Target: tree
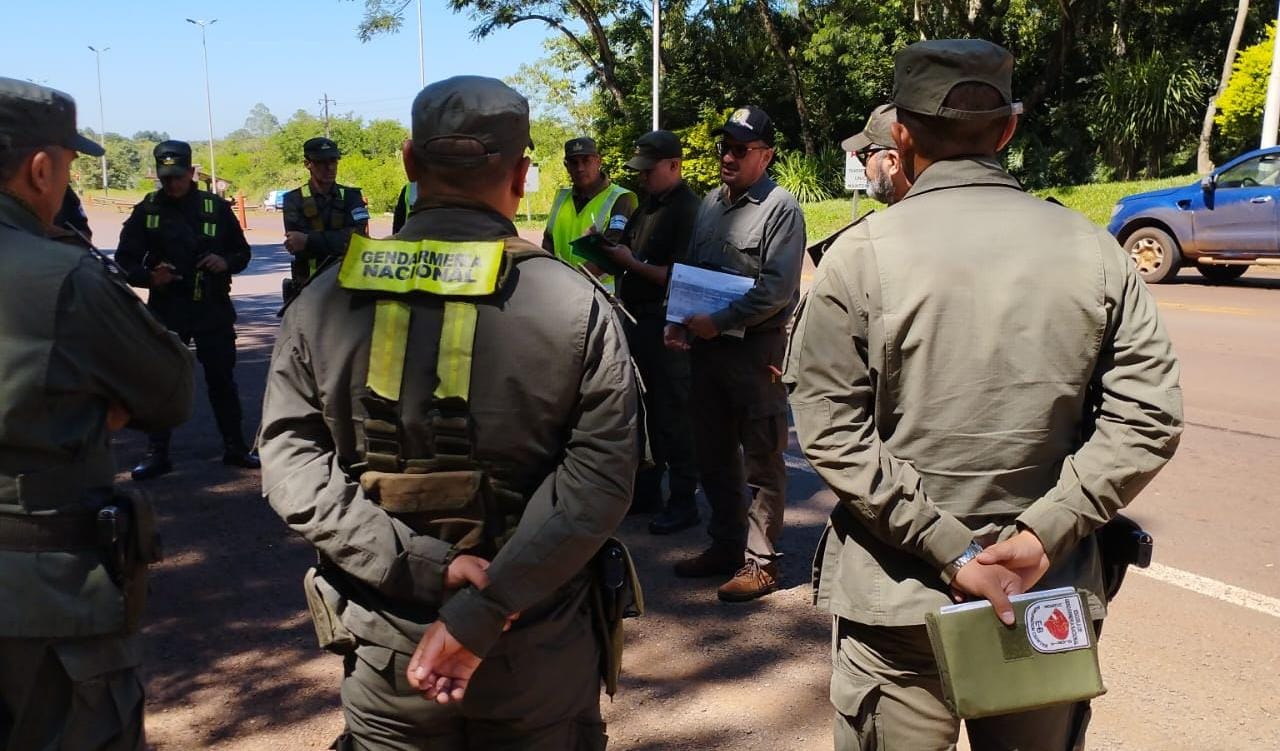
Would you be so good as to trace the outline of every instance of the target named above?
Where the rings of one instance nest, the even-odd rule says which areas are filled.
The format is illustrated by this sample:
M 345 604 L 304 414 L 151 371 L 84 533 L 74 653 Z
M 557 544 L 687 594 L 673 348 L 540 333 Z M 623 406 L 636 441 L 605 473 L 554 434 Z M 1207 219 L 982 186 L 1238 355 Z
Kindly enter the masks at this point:
M 1258 142 L 1261 134 L 1261 120 L 1265 104 L 1268 81 L 1276 36 L 1276 29 L 1274 23 L 1268 27 L 1266 38 L 1240 52 L 1227 86 L 1218 99 L 1219 114 L 1214 118 L 1221 134 L 1236 150 Z
M 250 111 L 245 121 L 243 128 L 249 136 L 257 138 L 267 138 L 280 128 L 280 123 L 265 104 L 257 103 Z
M 1133 178 L 1137 161 L 1145 158 L 1149 178 L 1159 176 L 1161 161 L 1170 144 L 1192 121 L 1201 96 L 1208 84 L 1207 79 L 1188 60 L 1172 60 L 1158 51 L 1132 62 L 1121 61 L 1107 67 L 1099 76 L 1096 94 L 1098 104 L 1094 127 L 1124 179 Z
M 170 136 L 167 132 L 148 130 L 142 130 L 137 132 L 132 136 L 132 140 L 137 141 L 144 141 L 153 143 L 157 143 L 170 140 Z
M 1239 0 L 1235 18 L 1217 88 L 1209 99 L 1202 125 L 1197 154 L 1197 172 L 1202 175 L 1210 173 L 1214 168 L 1210 153 L 1210 143 L 1218 101 L 1228 85 L 1240 41 L 1248 14 L 1249 0 Z

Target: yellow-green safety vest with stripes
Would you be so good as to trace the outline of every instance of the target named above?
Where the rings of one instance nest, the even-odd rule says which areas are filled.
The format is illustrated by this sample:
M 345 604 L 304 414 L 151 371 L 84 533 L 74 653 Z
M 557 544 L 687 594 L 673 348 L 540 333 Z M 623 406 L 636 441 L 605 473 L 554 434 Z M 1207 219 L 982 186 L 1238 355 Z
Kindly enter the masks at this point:
M 586 234 L 592 225 L 603 234 L 607 229 L 607 223 L 617 201 L 625 195 L 635 196 L 633 192 L 615 183 L 611 184 L 595 196 L 579 212 L 572 201 L 572 188 L 562 188 L 557 194 L 549 215 L 548 224 L 556 255 L 575 267 L 583 265 L 586 261 L 572 252 L 570 243 Z M 614 288 L 612 275 L 599 279 L 611 292 Z

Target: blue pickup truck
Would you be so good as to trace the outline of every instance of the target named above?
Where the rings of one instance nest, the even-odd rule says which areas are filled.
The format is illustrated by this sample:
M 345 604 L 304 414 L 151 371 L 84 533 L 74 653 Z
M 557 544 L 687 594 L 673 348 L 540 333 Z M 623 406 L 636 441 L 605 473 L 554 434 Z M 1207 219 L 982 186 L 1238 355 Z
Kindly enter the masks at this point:
M 1226 282 L 1240 277 L 1252 265 L 1280 265 L 1280 146 L 1244 153 L 1192 185 L 1131 195 L 1121 199 L 1114 208 L 1108 228 L 1132 258 L 1142 278 L 1151 284 L 1173 279 L 1182 265 L 1192 264 L 1210 282 Z

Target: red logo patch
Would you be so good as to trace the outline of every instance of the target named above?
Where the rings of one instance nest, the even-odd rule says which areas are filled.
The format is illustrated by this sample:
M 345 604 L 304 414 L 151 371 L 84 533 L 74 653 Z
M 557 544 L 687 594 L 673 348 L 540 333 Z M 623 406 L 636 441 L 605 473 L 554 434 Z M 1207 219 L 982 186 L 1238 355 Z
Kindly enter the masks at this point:
M 1055 608 L 1053 612 L 1043 623 L 1052 636 L 1059 640 L 1064 640 L 1070 635 L 1070 626 L 1067 618 L 1060 608 Z

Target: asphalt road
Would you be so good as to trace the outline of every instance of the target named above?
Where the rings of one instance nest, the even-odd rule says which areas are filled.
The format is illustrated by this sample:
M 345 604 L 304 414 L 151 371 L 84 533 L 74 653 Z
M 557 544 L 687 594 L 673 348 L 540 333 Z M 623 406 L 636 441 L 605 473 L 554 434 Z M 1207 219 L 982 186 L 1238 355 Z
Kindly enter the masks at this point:
M 1155 566 L 1131 574 L 1108 619 L 1100 648 L 1108 694 L 1095 702 L 1090 748 L 1153 751 L 1267 751 L 1280 748 L 1280 507 L 1273 499 L 1280 479 L 1280 276 L 1253 270 L 1232 285 L 1206 286 L 1194 271 L 1184 271 L 1176 283 L 1153 288 L 1182 363 L 1187 426 L 1178 456 L 1129 510 L 1156 537 Z M 159 500 L 169 557 L 155 572 L 148 642 L 148 729 L 156 748 L 322 749 L 342 725 L 337 706 L 338 660 L 316 650 L 298 584 L 310 552 L 287 532 L 259 496 L 256 473 L 227 470 L 216 463 L 219 447 L 201 384 L 195 419 L 174 436 L 178 472 L 150 486 Z M 622 692 L 605 709 L 614 749 L 830 749 L 827 618 L 808 605 L 807 565 L 832 500 L 792 446 L 786 552 L 789 556 L 785 590 L 755 603 L 729 606 L 714 601 L 714 583 L 691 585 L 670 576 L 670 562 L 699 549 L 706 539 L 695 529 L 667 539 L 644 534 L 645 518 L 629 519 L 622 530 L 641 566 L 650 612 L 631 626 Z M 256 419 L 275 325 L 274 309 L 286 265 L 276 216 L 251 218 L 255 262 L 235 283 L 241 341 L 240 385 L 250 431 Z M 102 247 L 112 248 L 122 214 L 94 209 L 91 216 Z M 139 456 L 143 440 L 126 432 L 117 441 L 121 467 Z

